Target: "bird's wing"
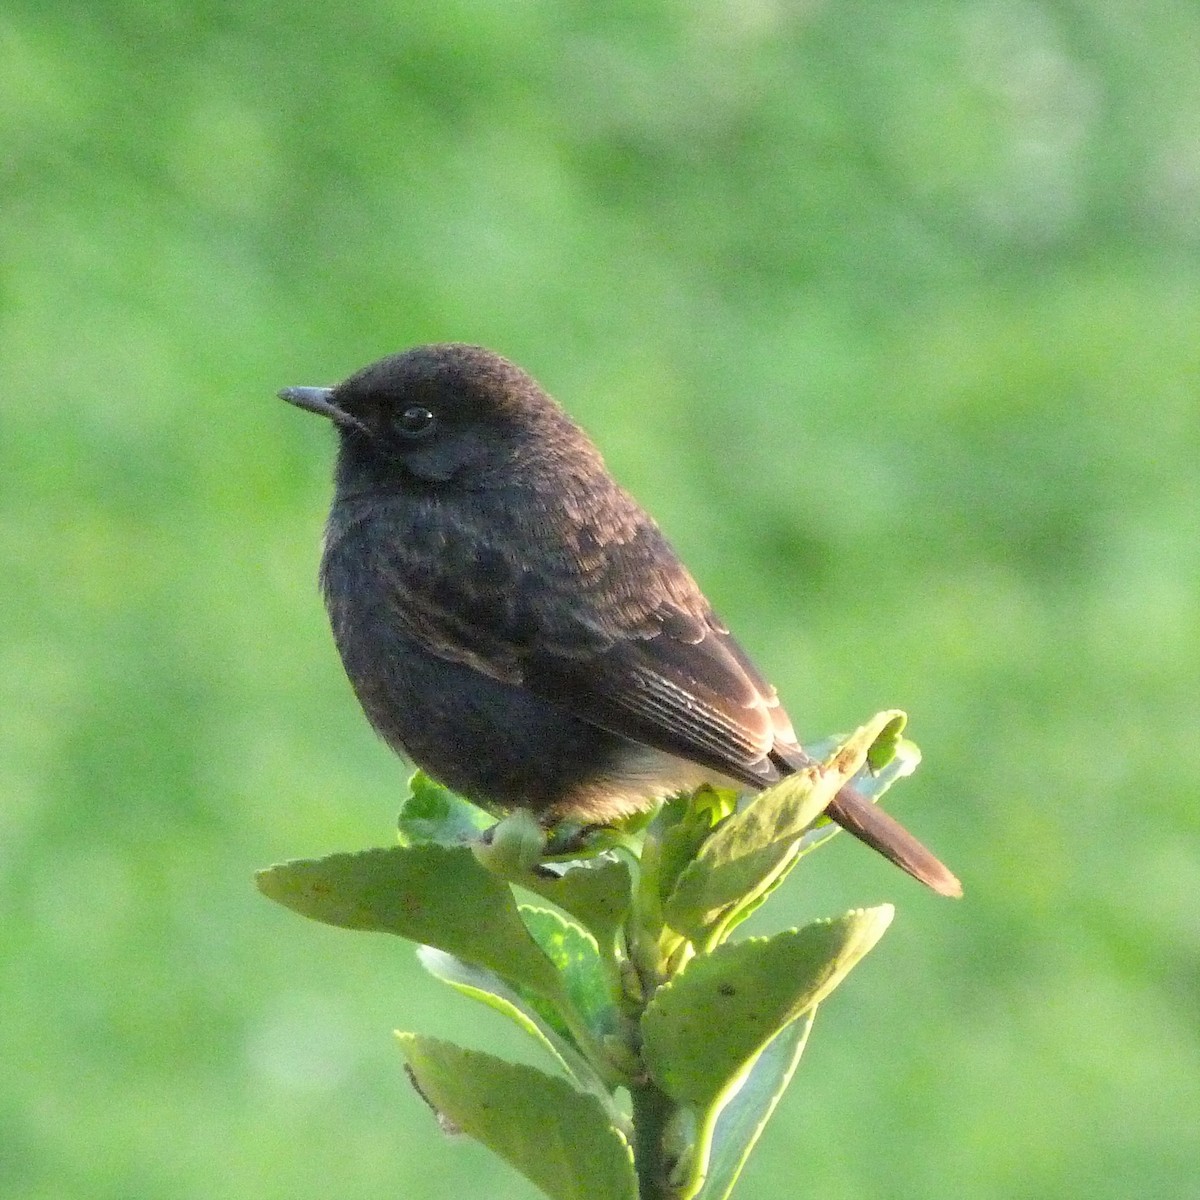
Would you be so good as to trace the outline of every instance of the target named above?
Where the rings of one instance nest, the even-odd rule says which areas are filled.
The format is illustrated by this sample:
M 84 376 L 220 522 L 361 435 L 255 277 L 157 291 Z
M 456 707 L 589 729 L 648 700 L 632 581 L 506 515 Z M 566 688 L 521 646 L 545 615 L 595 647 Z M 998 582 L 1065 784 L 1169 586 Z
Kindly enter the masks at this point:
M 437 656 L 468 665 L 497 680 L 525 687 L 572 710 L 580 719 L 754 785 L 770 781 L 778 773 L 768 757 L 777 743 L 791 743 L 795 737 L 775 694 L 725 628 L 655 525 L 633 506 L 624 524 L 610 517 L 601 536 L 585 522 L 552 517 L 539 554 L 515 559 L 501 548 L 510 543 L 495 530 L 463 518 L 426 549 L 415 525 L 400 555 L 385 553 L 376 566 L 388 578 L 389 608 L 408 634 Z M 522 533 L 528 534 L 531 514 L 525 512 Z
M 669 622 L 675 613 L 666 612 L 664 627 L 655 634 L 625 638 L 585 662 L 545 652 L 530 657 L 525 667 L 526 686 L 565 705 L 583 719 L 638 742 L 712 768 L 725 775 L 759 786 L 777 777 L 777 770 L 769 759 L 782 725 L 791 730 L 772 689 L 760 684 L 743 669 L 738 645 L 715 621 L 698 640 L 682 640 L 670 631 Z

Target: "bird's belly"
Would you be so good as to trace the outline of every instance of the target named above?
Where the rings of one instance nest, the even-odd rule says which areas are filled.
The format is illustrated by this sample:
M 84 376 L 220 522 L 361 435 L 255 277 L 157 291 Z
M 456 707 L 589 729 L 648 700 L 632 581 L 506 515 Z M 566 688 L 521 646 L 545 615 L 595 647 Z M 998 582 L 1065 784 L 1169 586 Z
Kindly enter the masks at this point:
M 349 679 L 371 724 L 390 747 L 454 790 L 487 805 L 506 809 L 525 807 L 552 819 L 568 816 L 598 823 L 646 808 L 659 799 L 713 778 L 711 771 L 638 744 L 574 717 L 565 707 L 521 687 L 498 681 L 464 664 L 439 658 L 387 621 L 371 621 L 369 608 L 356 603 L 353 615 L 331 605 L 336 641 Z

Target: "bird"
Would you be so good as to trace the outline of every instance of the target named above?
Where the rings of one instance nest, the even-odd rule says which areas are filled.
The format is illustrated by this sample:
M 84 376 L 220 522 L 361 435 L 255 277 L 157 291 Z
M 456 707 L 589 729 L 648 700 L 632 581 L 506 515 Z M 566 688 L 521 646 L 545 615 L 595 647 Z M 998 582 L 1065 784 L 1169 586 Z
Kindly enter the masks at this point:
M 387 745 L 441 783 L 493 811 L 531 810 L 547 829 L 566 819 L 600 827 L 706 783 L 757 793 L 810 764 L 779 697 L 730 632 L 653 519 L 613 478 L 589 436 L 530 374 L 492 350 L 462 343 L 438 343 L 388 355 L 330 387 L 285 387 L 279 398 L 330 420 L 339 434 L 332 499 L 318 575 L 336 646 L 364 715 Z M 904 827 L 848 784 L 830 802 L 825 815 L 943 896 L 962 895 L 958 879 Z

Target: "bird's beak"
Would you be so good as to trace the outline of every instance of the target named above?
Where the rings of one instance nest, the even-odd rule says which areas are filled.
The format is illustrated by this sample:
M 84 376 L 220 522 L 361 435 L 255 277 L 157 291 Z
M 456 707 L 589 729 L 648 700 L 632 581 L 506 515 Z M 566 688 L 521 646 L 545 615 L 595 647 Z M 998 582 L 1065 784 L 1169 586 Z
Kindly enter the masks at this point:
M 300 408 L 326 417 L 342 428 L 353 428 L 365 433 L 369 433 L 367 427 L 358 419 L 337 406 L 332 399 L 333 389 L 324 387 L 292 387 L 281 390 L 278 397 Z

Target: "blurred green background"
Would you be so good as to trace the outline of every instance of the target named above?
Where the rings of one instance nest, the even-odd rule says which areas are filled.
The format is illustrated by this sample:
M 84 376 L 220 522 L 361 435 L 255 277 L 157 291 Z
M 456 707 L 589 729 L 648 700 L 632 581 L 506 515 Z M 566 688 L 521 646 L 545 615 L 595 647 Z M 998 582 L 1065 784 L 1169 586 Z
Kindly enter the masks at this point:
M 941 902 L 844 837 L 794 876 L 760 929 L 892 898 L 900 916 L 880 947 L 822 1013 L 804 1063 L 744 1178 L 746 1197 L 1171 1197 L 1195 1194 L 1200 1158 L 1200 748 L 1200 11 L 1194 3 L 697 0 L 693 3 L 364 2 L 356 6 L 8 2 L 0 19 L 0 1186 L 4 1200 L 493 1196 L 529 1199 L 534 1189 L 472 1143 L 445 1141 L 405 1081 L 389 1030 L 398 1025 L 517 1053 L 506 1030 L 421 974 L 406 944 L 307 925 L 258 896 L 250 874 L 276 859 L 389 842 L 404 771 L 365 727 L 337 663 L 314 584 L 332 449 L 330 429 L 273 399 L 279 386 L 333 382 L 374 357 L 427 340 L 479 340 L 531 369 L 595 435 L 617 475 L 649 505 L 812 738 L 847 728 L 883 706 L 906 707 L 927 762 L 893 804 L 965 879 L 965 902 Z

